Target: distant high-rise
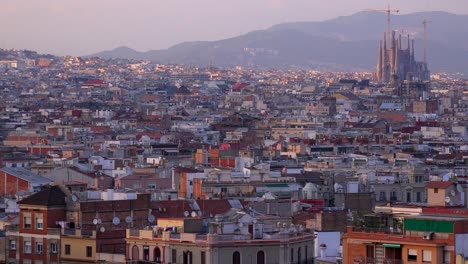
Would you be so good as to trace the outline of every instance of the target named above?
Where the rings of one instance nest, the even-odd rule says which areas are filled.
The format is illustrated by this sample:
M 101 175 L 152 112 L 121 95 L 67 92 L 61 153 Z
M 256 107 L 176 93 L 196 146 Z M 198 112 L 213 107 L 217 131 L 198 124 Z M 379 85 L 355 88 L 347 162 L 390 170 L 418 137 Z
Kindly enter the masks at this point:
M 407 38 L 407 46 L 404 50 L 402 47 L 402 37 L 400 34 L 397 41 L 395 35 L 395 31 L 392 31 L 392 35 L 390 47 L 387 47 L 387 40 L 386 35 L 380 43 L 378 61 L 376 72 L 377 74 L 377 80 L 386 83 L 395 80 L 399 80 L 401 81 L 410 79 L 424 81 L 429 80 L 430 76 L 430 72 L 426 62 L 416 61 L 414 49 L 414 40 L 411 40 L 409 34 Z

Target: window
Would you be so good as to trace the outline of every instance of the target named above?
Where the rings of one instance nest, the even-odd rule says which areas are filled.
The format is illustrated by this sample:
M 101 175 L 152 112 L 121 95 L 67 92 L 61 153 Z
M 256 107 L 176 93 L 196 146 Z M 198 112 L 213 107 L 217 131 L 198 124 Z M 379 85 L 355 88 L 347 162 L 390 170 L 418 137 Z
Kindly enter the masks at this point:
M 444 263 L 449 263 L 451 262 L 451 258 L 450 251 L 444 251 Z
M 40 242 L 36 243 L 36 254 L 37 254 L 41 255 L 43 251 L 43 243 L 38 243 Z
M 30 254 L 32 250 L 31 245 L 31 241 L 25 241 L 24 244 L 24 253 L 26 253 Z
M 201 264 L 206 264 L 206 253 L 207 252 L 203 251 L 201 253 Z
M 415 249 L 409 249 L 408 252 L 408 261 L 417 261 L 417 250 Z
M 396 191 L 392 191 L 390 195 L 391 196 L 390 200 L 392 201 L 396 201 L 397 199 Z
M 298 262 L 300 263 L 302 258 L 301 253 L 301 248 L 299 247 L 297 251 Z
M 241 264 L 241 257 L 239 252 L 237 251 L 236 250 L 233 254 L 232 259 L 232 263 L 235 264 Z
M 23 220 L 24 222 L 24 228 L 29 229 L 31 228 L 31 216 L 24 216 Z
M 290 253 L 290 259 L 291 263 L 294 263 L 294 250 L 295 249 L 291 248 Z
M 10 240 L 9 242 L 9 246 L 10 250 L 16 250 L 16 240 Z
M 172 263 L 177 263 L 177 251 L 176 249 L 172 249 Z
M 193 264 L 192 253 L 191 251 L 184 251 L 183 254 L 183 264 Z
M 145 261 L 149 261 L 149 246 L 144 246 L 143 249 L 143 258 Z
M 92 247 L 91 246 L 87 246 L 86 249 L 86 257 L 92 257 Z
M 158 264 L 162 263 L 161 262 L 161 251 L 157 246 L 154 251 L 154 262 Z
M 421 202 L 421 192 L 417 192 L 416 195 L 416 202 Z
M 380 201 L 386 201 L 386 192 L 380 192 Z
M 434 193 L 438 193 L 438 188 L 434 188 Z
M 42 230 L 43 228 L 43 217 L 41 213 L 40 215 L 36 215 L 36 219 L 35 217 L 36 223 L 36 229 Z
M 432 252 L 429 250 L 423 250 L 423 262 L 432 262 Z
M 308 263 L 308 246 L 305 246 L 305 263 Z
M 256 263 L 259 264 L 265 264 L 265 255 L 264 251 L 258 251 L 257 254 L 257 259 Z
M 139 260 L 139 249 L 137 245 L 134 245 L 132 248 L 132 259 L 135 260 Z
M 50 245 L 50 249 L 51 253 L 57 253 L 57 244 L 55 243 L 51 243 Z
M 421 183 L 422 182 L 422 178 L 424 177 L 420 176 L 415 176 L 415 182 L 417 183 Z
M 71 255 L 71 246 L 69 244 L 65 244 L 65 255 Z

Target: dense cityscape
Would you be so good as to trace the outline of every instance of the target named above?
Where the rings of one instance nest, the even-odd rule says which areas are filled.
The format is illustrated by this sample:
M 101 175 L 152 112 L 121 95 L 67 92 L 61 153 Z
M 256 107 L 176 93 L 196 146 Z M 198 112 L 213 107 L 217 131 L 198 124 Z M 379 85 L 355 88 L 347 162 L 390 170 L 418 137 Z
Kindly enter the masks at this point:
M 456 74 L 432 72 L 430 60 L 426 58 L 426 47 L 415 46 L 413 37 L 388 29 L 375 49 L 375 70 L 353 72 L 329 72 L 303 68 L 230 67 L 163 64 L 148 60 L 48 55 L 29 50 L 0 49 L 0 236 L 0 262 L 5 263 L 181 263 L 185 264 L 346 263 L 358 264 L 443 263 L 468 263 L 468 80 Z M 416 60 L 417 49 L 424 50 L 424 60 Z

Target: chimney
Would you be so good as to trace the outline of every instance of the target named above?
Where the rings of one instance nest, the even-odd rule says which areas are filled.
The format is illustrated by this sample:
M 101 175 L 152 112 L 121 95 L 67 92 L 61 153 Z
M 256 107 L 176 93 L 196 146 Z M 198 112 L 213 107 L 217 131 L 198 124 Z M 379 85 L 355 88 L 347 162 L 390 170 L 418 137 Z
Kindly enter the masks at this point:
M 327 248 L 326 244 L 321 244 L 320 247 L 320 254 L 321 258 L 324 258 L 326 255 L 326 248 Z

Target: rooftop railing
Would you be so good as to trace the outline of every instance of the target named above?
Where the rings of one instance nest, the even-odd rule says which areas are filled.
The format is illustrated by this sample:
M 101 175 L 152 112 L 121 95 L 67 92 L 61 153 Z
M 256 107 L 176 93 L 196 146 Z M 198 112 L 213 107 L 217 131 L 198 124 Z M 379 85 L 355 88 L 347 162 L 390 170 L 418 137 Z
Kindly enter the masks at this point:
M 392 228 L 386 227 L 379 228 L 377 227 L 353 227 L 353 232 L 357 232 L 376 233 L 395 234 L 403 234 L 403 230 L 399 229 Z

